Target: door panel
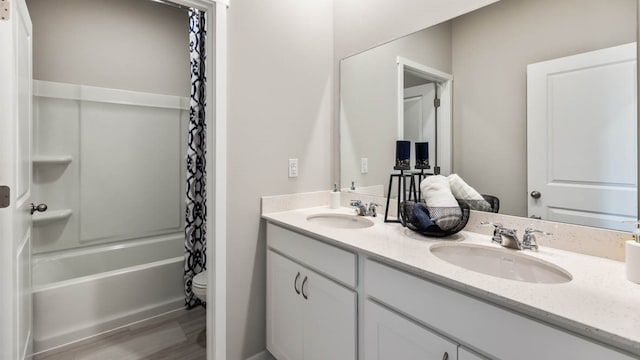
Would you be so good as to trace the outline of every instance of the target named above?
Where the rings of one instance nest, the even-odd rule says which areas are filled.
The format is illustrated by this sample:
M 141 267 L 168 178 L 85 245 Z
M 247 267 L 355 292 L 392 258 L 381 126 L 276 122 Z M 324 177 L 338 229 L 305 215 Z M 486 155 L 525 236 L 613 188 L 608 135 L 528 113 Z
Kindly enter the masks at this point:
M 439 360 L 444 359 L 455 360 L 457 356 L 457 345 L 396 313 L 391 311 L 372 301 L 367 301 L 365 307 L 365 359 L 370 360 L 394 360 L 398 359 L 409 360 Z
M 300 266 L 268 249 L 267 257 L 267 349 L 280 360 L 298 360 L 303 358 L 303 310 L 302 297 L 296 291 L 295 285 L 299 290 L 302 282 L 302 270 Z
M 528 195 L 528 216 L 537 215 L 543 219 L 616 229 L 623 229 L 629 227 L 622 224 L 622 220 L 635 220 L 637 211 L 636 106 L 636 61 L 635 44 L 623 45 L 529 65 L 527 69 L 528 102 L 527 117 L 528 193 L 539 191 L 542 195 L 537 199 Z
M 312 360 L 340 359 L 344 360 L 356 359 L 357 327 L 357 296 L 355 292 L 309 270 L 305 270 L 304 275 L 308 278 L 303 289 L 303 295 L 307 297 L 304 301 L 304 360 Z
M 0 90 L 0 160 L 0 185 L 10 187 L 10 205 L 6 208 L 0 209 L 0 359 L 22 359 L 29 358 L 31 354 L 31 325 L 32 321 L 31 298 L 31 219 L 30 211 L 32 179 L 31 156 L 32 108 L 32 26 L 24 0 L 12 0 L 9 6 L 9 15 L 7 20 L 0 20 Z
M 485 358 L 481 357 L 470 351 L 461 346 L 459 346 L 458 351 L 458 360 L 485 360 Z

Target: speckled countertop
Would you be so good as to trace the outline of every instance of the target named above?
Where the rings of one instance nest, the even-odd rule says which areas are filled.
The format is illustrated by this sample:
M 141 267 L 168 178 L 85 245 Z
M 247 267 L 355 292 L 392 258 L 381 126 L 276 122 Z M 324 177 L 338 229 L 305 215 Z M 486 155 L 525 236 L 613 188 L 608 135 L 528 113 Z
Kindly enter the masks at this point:
M 527 255 L 550 262 L 568 271 L 574 277 L 570 282 L 559 284 L 539 284 L 508 280 L 471 271 L 446 262 L 433 255 L 429 250 L 432 245 L 452 241 L 484 245 L 489 247 L 502 248 L 491 243 L 489 235 L 463 231 L 446 240 L 424 237 L 405 228 L 399 224 L 385 223 L 381 217 L 373 218 L 374 226 L 361 229 L 340 229 L 327 227 L 307 221 L 307 216 L 323 213 L 353 214 L 353 210 L 348 208 L 332 210 L 325 206 L 294 210 L 266 213 L 261 216 L 271 222 L 343 248 L 359 252 L 444 285 L 593 339 L 621 349 L 640 357 L 640 286 L 626 280 L 625 263 L 541 246 L 539 252 L 525 251 Z

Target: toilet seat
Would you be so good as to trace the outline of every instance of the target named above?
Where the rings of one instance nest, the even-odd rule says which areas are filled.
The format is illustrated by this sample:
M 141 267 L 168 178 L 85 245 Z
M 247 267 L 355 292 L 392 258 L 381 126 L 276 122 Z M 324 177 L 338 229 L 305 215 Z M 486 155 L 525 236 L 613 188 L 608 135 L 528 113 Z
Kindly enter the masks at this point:
M 206 298 L 208 278 L 207 272 L 206 270 L 194 276 L 192 280 L 192 291 L 198 298 L 204 302 L 206 302 Z

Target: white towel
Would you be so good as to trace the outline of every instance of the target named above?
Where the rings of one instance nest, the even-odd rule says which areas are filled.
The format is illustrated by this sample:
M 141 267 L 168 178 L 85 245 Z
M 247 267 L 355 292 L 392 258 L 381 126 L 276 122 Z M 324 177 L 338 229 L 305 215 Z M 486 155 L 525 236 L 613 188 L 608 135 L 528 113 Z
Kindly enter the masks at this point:
M 422 196 L 425 200 L 427 207 L 459 207 L 458 203 L 452 193 L 448 179 L 444 176 L 440 175 L 426 177 L 420 184 Z
M 429 214 L 433 222 L 445 231 L 455 228 L 461 222 L 462 212 L 457 201 L 451 191 L 448 179 L 440 175 L 429 176 L 420 183 L 420 187 L 422 196 L 425 200 Z
M 467 200 L 474 200 L 469 203 L 470 207 L 475 210 L 487 211 L 491 211 L 491 205 L 484 199 L 480 193 L 476 191 L 473 187 L 469 186 L 458 174 L 452 174 L 447 177 L 450 187 L 451 191 L 456 199 Z

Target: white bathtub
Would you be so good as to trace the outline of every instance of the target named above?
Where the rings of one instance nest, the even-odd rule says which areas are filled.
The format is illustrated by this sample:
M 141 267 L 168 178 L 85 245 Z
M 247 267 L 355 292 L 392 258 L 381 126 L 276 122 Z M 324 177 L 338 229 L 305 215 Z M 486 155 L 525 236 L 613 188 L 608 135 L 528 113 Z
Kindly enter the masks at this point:
M 34 352 L 40 352 L 180 308 L 184 307 L 183 274 L 183 235 L 179 234 L 146 240 L 131 241 L 124 244 L 102 246 L 88 249 L 72 250 L 61 253 L 33 256 Z

